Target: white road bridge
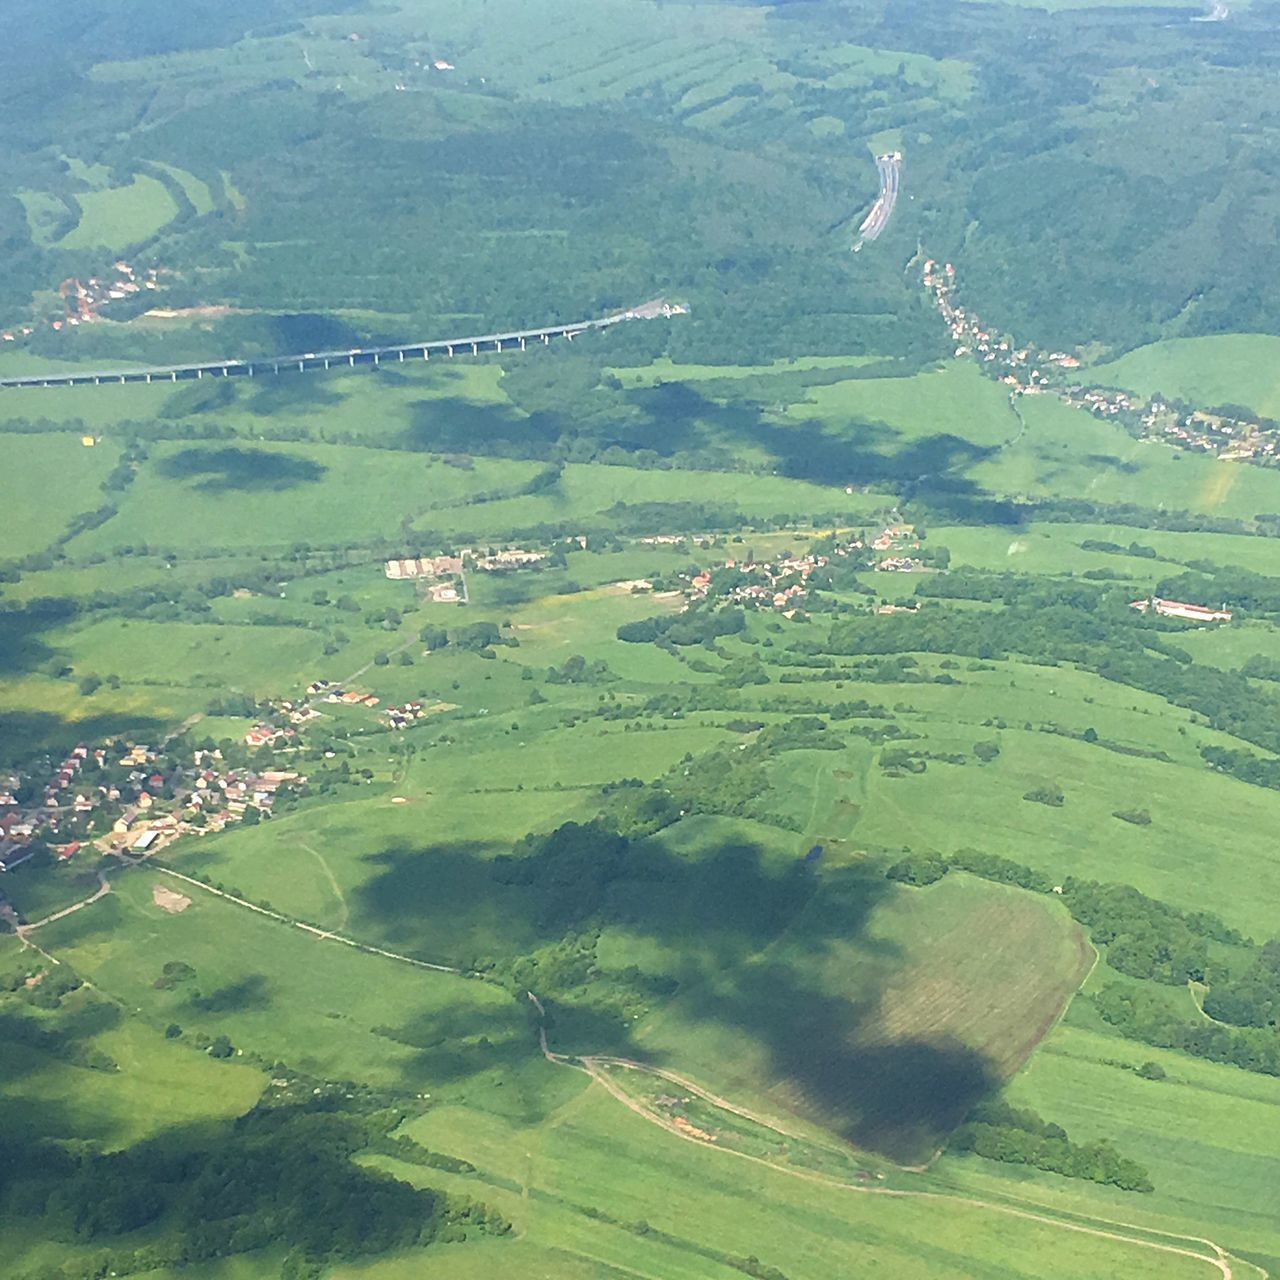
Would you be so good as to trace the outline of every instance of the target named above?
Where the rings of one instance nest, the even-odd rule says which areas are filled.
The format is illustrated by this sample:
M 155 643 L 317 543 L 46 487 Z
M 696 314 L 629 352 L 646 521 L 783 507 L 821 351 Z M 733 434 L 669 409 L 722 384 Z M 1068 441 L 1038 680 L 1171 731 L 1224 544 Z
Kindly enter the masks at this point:
M 459 355 L 527 348 L 528 344 L 549 344 L 554 337 L 571 340 L 589 331 L 603 329 L 629 320 L 652 319 L 685 313 L 687 308 L 658 299 L 595 319 L 517 331 L 371 347 L 274 356 L 223 359 L 200 363 L 147 367 L 139 366 L 106 370 L 74 370 L 0 378 L 0 388 L 24 388 L 182 381 L 211 377 L 248 376 L 371 365 L 417 358 L 428 360 L 434 355 L 450 358 Z

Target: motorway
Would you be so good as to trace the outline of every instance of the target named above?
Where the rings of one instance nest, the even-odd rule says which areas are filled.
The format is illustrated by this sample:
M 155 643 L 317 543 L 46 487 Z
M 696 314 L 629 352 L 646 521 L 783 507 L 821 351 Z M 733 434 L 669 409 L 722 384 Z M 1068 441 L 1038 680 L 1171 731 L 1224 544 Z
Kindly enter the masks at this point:
M 523 350 L 531 343 L 549 344 L 552 339 L 562 337 L 570 341 L 581 334 L 630 320 L 658 318 L 687 313 L 687 307 L 658 299 L 596 319 L 518 331 L 415 342 L 385 346 L 273 356 L 231 358 L 191 364 L 60 372 L 0 378 L 0 388 L 19 388 L 161 382 L 200 379 L 206 376 L 249 376 L 326 369 L 336 366 L 380 365 L 384 360 L 402 362 L 409 358 L 429 359 L 432 353 L 450 358 L 459 353 L 477 355 L 484 351 Z
M 902 156 L 899 151 L 876 156 L 876 162 L 880 185 L 879 193 L 870 211 L 859 227 L 859 238 L 854 247 L 855 251 L 865 242 L 874 240 L 882 233 L 894 210 L 898 196 Z

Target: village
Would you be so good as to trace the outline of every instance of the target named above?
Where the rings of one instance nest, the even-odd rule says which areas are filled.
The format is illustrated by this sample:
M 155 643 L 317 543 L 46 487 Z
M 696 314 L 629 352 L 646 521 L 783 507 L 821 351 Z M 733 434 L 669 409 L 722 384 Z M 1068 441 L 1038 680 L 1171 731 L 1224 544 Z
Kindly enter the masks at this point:
M 138 269 L 123 259 L 115 262 L 110 273 L 89 277 L 86 282 L 73 277 L 63 281 L 58 290 L 66 314 L 48 320 L 48 327 L 57 331 L 99 321 L 103 310 L 113 304 L 161 287 L 158 268 Z M 0 331 L 0 342 L 17 343 L 35 333 L 37 327 L 29 322 Z
M 831 570 L 910 573 L 927 571 L 926 554 L 912 524 L 892 521 L 873 536 L 863 534 L 825 539 L 815 549 L 802 553 L 785 552 L 773 559 L 757 558 L 750 549 L 744 556 L 727 558 L 716 567 L 678 572 L 673 581 L 644 584 L 658 590 L 669 588 L 682 592 L 689 605 L 709 598 L 777 611 L 789 616 L 804 605 L 813 575 L 818 574 L 825 586 L 829 584 Z M 702 540 L 690 539 L 697 546 L 711 541 L 710 535 Z
M 1113 388 L 1100 388 L 1064 381 L 1064 374 L 1081 367 L 1081 359 L 1065 351 L 1041 352 L 1032 344 L 1019 346 L 1013 337 L 986 324 L 977 314 L 955 302 L 956 274 L 953 264 L 926 260 L 922 278 L 955 342 L 954 357 L 975 359 L 983 373 L 1007 385 L 1014 396 L 1052 393 L 1068 405 L 1086 409 L 1098 417 L 1115 421 L 1138 438 L 1159 439 L 1181 449 L 1212 454 L 1222 460 L 1242 460 L 1268 464 L 1280 456 L 1280 425 L 1267 420 L 1201 409 L 1158 395 L 1146 398 Z
M 308 780 L 297 771 L 268 764 L 231 764 L 220 748 L 197 748 L 186 761 L 160 747 L 114 738 L 101 745 L 78 744 L 62 760 L 29 770 L 0 776 L 0 873 L 11 871 L 46 850 L 62 862 L 84 851 L 154 853 L 181 836 L 221 831 L 231 824 L 270 817 L 280 798 L 302 791 Z

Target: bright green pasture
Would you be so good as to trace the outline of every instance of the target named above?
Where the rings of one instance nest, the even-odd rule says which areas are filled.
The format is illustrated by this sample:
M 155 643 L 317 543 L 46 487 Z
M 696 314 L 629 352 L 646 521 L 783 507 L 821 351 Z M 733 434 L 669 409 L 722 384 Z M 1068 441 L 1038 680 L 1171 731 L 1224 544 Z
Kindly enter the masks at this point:
M 1280 1080 L 1154 1048 L 1075 1024 L 1075 1009 L 1070 1020 L 1056 1029 L 1009 1088 L 1009 1099 L 1063 1125 L 1078 1140 L 1108 1137 L 1125 1154 L 1148 1167 L 1156 1192 L 1138 1197 L 1092 1184 L 1024 1173 L 971 1158 L 946 1158 L 939 1171 L 982 1195 L 1001 1190 L 1040 1200 L 1044 1204 L 1165 1226 L 1166 1230 L 1202 1233 L 1233 1250 L 1280 1258 L 1280 1151 L 1273 1136 L 1280 1127 Z M 1133 1069 L 1147 1061 L 1156 1061 L 1168 1074 L 1163 1081 L 1144 1081 Z
M 51 864 L 36 859 L 5 874 L 3 894 L 26 921 L 35 922 L 74 903 L 88 898 L 100 888 L 96 871 L 100 860 L 97 851 L 90 847 L 84 847 L 69 862 L 58 861 Z
M 1274 539 L 1222 533 L 1169 532 L 1117 525 L 1034 523 L 1015 528 L 988 526 L 933 526 L 928 529 L 929 542 L 950 548 L 953 566 L 970 565 L 990 570 L 1026 573 L 1081 573 L 1087 570 L 1103 568 L 1132 577 L 1139 584 L 1178 574 L 1182 565 L 1196 560 L 1272 574 L 1280 563 L 1280 545 Z M 1156 560 L 1080 547 L 1087 540 L 1110 542 L 1126 548 L 1131 542 L 1153 548 L 1160 558 Z
M 315 632 L 293 627 L 257 627 L 110 618 L 51 634 L 51 642 L 70 657 L 77 674 L 117 675 L 126 684 L 153 682 L 187 688 L 203 688 L 224 692 L 230 688 L 262 696 L 288 692 L 321 664 L 323 637 Z
M 108 500 L 99 487 L 118 460 L 118 449 L 105 441 L 92 448 L 83 446 L 78 435 L 51 432 L 43 434 L 0 434 L 0 469 L 7 478 L 4 518 L 0 525 L 0 558 L 15 558 L 45 548 L 64 532 L 74 516 L 97 509 Z
M 83 211 L 79 225 L 59 242 L 63 249 L 82 249 L 100 247 L 118 250 L 152 236 L 176 216 L 178 210 L 167 190 L 157 178 L 139 174 L 126 186 L 80 193 L 77 197 Z
M 970 468 L 966 475 L 984 487 L 1003 494 L 1033 497 L 1079 497 L 1103 503 L 1131 503 L 1248 519 L 1260 512 L 1280 510 L 1280 471 L 1177 450 L 1156 440 L 1137 440 L 1115 425 L 1097 419 L 1083 409 L 1070 407 L 1050 395 L 1021 398 L 1019 407 L 1027 423 L 1027 432 L 990 459 Z M 1146 530 L 1138 530 L 1132 536 L 1143 542 Z
M 531 830 L 546 830 L 572 819 L 587 820 L 598 807 L 598 786 L 624 778 L 658 776 L 689 752 L 700 753 L 723 740 L 724 732 L 688 723 L 647 733 L 623 734 L 620 723 L 602 729 L 589 724 L 527 738 L 495 724 L 492 735 L 422 750 L 392 781 L 303 809 L 256 828 L 240 828 L 182 843 L 173 854 L 181 870 L 196 870 L 306 920 L 447 963 L 468 963 L 478 955 L 509 952 L 514 945 L 535 945 L 536 935 L 520 922 L 519 906 L 491 875 L 489 861 Z
M 935 437 L 954 437 L 978 447 L 994 447 L 1017 433 L 1018 423 L 1009 407 L 1007 389 L 987 378 L 971 363 L 955 362 L 905 378 L 875 378 L 857 379 L 809 388 L 804 400 L 788 407 L 787 416 L 802 421 L 816 418 L 841 434 L 848 434 L 855 444 L 862 444 L 859 423 L 890 428 L 894 441 L 916 442 Z M 866 443 L 873 448 L 881 442 L 873 438 Z
M 516 1060 L 536 1051 L 521 1010 L 497 987 L 365 954 L 264 917 L 148 868 L 117 877 L 111 896 L 41 931 L 41 946 L 72 965 L 106 995 L 142 1009 L 157 1026 L 175 1022 L 189 1032 L 227 1034 L 237 1046 L 322 1078 L 363 1080 L 375 1085 L 425 1092 L 484 1073 L 487 1089 L 496 1087 L 503 1056 Z M 153 984 L 167 960 L 181 960 L 197 969 L 196 979 L 171 991 L 156 991 Z M 159 883 L 192 898 L 186 910 L 174 915 L 153 904 L 152 889 Z M 201 1009 L 193 1000 L 196 991 L 220 1004 L 217 1010 Z M 466 1072 L 455 1058 L 466 1058 Z
M 970 724 L 966 731 L 938 729 L 924 746 L 941 751 L 962 751 L 976 740 L 997 739 L 1002 754 L 992 765 L 930 763 L 926 774 L 889 777 L 876 767 L 867 776 L 867 798 L 853 838 L 872 846 L 952 851 L 967 844 L 1023 862 L 1058 876 L 1074 875 L 1130 884 L 1185 909 L 1209 908 L 1236 926 L 1266 938 L 1275 928 L 1269 904 L 1280 891 L 1280 861 L 1267 834 L 1280 817 L 1280 794 L 1235 781 L 1195 763 L 1168 763 L 1130 757 L 1054 735 L 1017 730 L 997 731 Z M 1047 782 L 1057 783 L 1067 796 L 1061 809 L 1021 799 L 1024 793 Z M 1149 809 L 1153 822 L 1143 828 L 1111 817 L 1114 810 Z M 1109 733 L 1101 715 L 1099 734 Z
M 598 464 L 570 464 L 555 487 L 537 494 L 495 501 L 482 506 L 430 512 L 415 521 L 418 528 L 446 531 L 465 530 L 484 536 L 485 531 L 596 518 L 618 503 L 703 503 L 735 509 L 750 517 L 830 511 L 834 507 L 851 512 L 884 504 L 861 494 L 850 496 L 823 485 L 769 475 L 705 472 L 647 470 Z M 688 528 L 670 527 L 656 522 L 652 533 L 700 532 L 702 527 Z
M 1195 660 L 1225 668 L 1237 668 L 1256 655 L 1280 661 L 1280 628 L 1269 622 L 1256 620 L 1235 622 L 1231 626 L 1198 628 L 1178 635 L 1177 644 L 1191 653 Z
M 1117 360 L 1094 368 L 1091 375 L 1101 384 L 1123 387 L 1148 395 L 1161 393 L 1206 409 L 1227 404 L 1245 405 L 1264 417 L 1280 418 L 1280 336 L 1238 333 L 1162 341 L 1131 351 Z
M 509 1265 L 534 1267 L 554 1249 L 546 1274 L 571 1277 L 636 1276 L 651 1280 L 732 1280 L 741 1274 L 707 1256 L 706 1249 L 756 1257 L 796 1280 L 817 1280 L 872 1271 L 913 1280 L 1008 1280 L 1012 1277 L 1210 1277 L 1206 1265 L 944 1199 L 881 1196 L 802 1179 L 671 1134 L 638 1117 L 596 1085 L 568 1099 L 550 1118 L 532 1127 L 445 1105 L 409 1125 L 409 1134 L 435 1149 L 466 1152 L 495 1181 L 482 1184 L 483 1197 L 512 1218 L 518 1234 L 511 1265 L 500 1244 L 482 1245 L 484 1262 L 501 1272 Z M 343 1280 L 406 1280 L 409 1275 L 474 1278 L 497 1273 L 485 1269 L 478 1251 L 469 1270 L 464 1252 L 455 1266 L 445 1254 L 424 1255 L 420 1271 L 399 1270 L 392 1261 L 342 1271 Z M 588 1215 L 593 1209 L 628 1224 L 645 1220 L 655 1231 L 641 1236 Z M 482 1190 L 474 1181 L 445 1176 L 437 1182 L 474 1195 Z M 417 1179 L 420 1172 L 378 1159 L 402 1177 Z M 744 1197 L 754 1208 L 743 1214 Z
M 109 1055 L 120 1069 L 109 1073 L 72 1065 L 26 1046 L 0 1041 L 8 1133 L 24 1128 L 23 1111 L 29 1109 L 33 1132 L 46 1136 L 50 1131 L 43 1127 L 52 1116 L 58 1138 L 95 1141 L 112 1150 L 187 1123 L 214 1118 L 233 1118 L 253 1105 L 268 1080 L 264 1072 L 241 1062 L 216 1062 L 192 1047 L 168 1040 L 143 1021 L 128 1014 L 81 1044 Z M 80 993 L 64 1000 L 64 1012 L 72 1012 L 84 1004 Z M 61 1017 L 43 1019 L 56 1029 Z
M 67 208 L 52 192 L 26 189 L 15 192 L 25 211 L 31 238 L 35 244 L 45 247 L 53 243 L 57 233 L 68 216 Z
M 403 520 L 415 518 L 438 504 L 456 505 L 481 492 L 518 484 L 538 470 L 536 464 L 487 459 L 466 472 L 420 455 L 406 456 L 382 450 L 339 446 L 220 442 L 167 442 L 156 445 L 123 500 L 119 517 L 75 541 L 76 551 L 85 552 L 142 544 L 181 548 L 290 546 L 300 541 L 323 545 L 391 536 Z
M 59 679 L 37 674 L 24 674 L 0 679 L 0 713 L 6 728 L 0 740 L 0 759 L 27 762 L 37 751 L 66 749 L 81 741 L 129 731 L 153 737 L 205 705 L 210 694 L 171 687 L 122 683 L 117 690 L 105 684 L 87 698 L 79 692 L 76 679 Z
M 82 599 L 99 592 L 120 593 L 139 587 L 159 587 L 167 589 L 197 585 L 219 575 L 233 577 L 238 571 L 261 568 L 262 560 L 247 556 L 221 557 L 205 561 L 187 560 L 177 567 L 158 557 L 138 556 L 103 559 L 97 563 L 59 562 L 49 570 L 24 572 L 18 582 L 6 584 L 2 588 L 5 599 L 25 601 L 41 597 L 69 597 Z

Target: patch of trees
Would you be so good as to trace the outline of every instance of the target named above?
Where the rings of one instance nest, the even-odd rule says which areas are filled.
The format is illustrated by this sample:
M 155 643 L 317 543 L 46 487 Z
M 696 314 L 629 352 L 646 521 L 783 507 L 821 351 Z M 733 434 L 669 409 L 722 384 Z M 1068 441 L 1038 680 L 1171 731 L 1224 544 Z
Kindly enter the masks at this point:
M 1022 799 L 1052 807 L 1061 807 L 1065 801 L 1065 794 L 1060 786 L 1055 783 L 1047 783 L 1034 787 L 1023 793 Z
M 176 1130 L 122 1151 L 102 1153 L 39 1142 L 4 1151 L 3 1193 L 7 1209 L 36 1220 L 50 1236 L 99 1248 L 78 1276 L 125 1275 L 186 1266 L 266 1248 L 287 1249 L 286 1274 L 311 1275 L 330 1265 L 451 1238 L 464 1238 L 467 1228 L 504 1235 L 511 1227 L 502 1216 L 473 1203 L 410 1185 L 352 1161 L 355 1155 L 380 1141 L 400 1119 L 399 1113 L 377 1112 L 361 1115 L 304 1106 L 255 1109 L 232 1124 L 212 1129 Z M 148 1227 L 145 1241 L 121 1239 Z
M 1176 1012 L 1155 992 L 1127 984 L 1111 983 L 1093 996 L 1094 1006 L 1102 1018 L 1127 1037 L 1160 1047 L 1174 1049 L 1217 1062 L 1227 1063 L 1255 1072 L 1280 1076 L 1280 1036 L 1271 1028 L 1236 1028 L 1203 1020 L 1189 1021 Z
M 1257 615 L 1272 615 L 1280 613 L 1280 577 L 1272 577 L 1234 566 L 1218 566 L 1203 562 L 1192 562 L 1189 572 L 1161 580 L 1156 587 L 1156 594 L 1168 598 L 1227 607 Z
M 1149 1192 L 1154 1189 L 1146 1168 L 1122 1155 L 1106 1140 L 1086 1144 L 1072 1142 L 1063 1127 L 1045 1121 L 1032 1110 L 1015 1108 L 1001 1101 L 991 1101 L 979 1105 L 950 1139 L 949 1150 L 975 1154 L 1000 1162 L 1027 1165 L 1068 1177 L 1088 1180 L 1130 1191 Z
M 927 853 L 911 855 L 891 865 L 886 872 L 886 877 L 891 880 L 913 886 L 921 887 L 937 882 L 950 870 L 947 860 L 937 854 Z
M 1204 997 L 1203 1010 L 1216 1020 L 1239 1026 L 1280 1028 L 1280 939 L 1272 939 L 1260 948 L 1249 965 L 1241 971 L 1218 979 Z
M 1250 784 L 1280 790 L 1280 759 L 1261 757 L 1247 750 L 1225 748 L 1217 746 L 1206 746 L 1201 748 L 1200 754 L 1211 767 L 1218 769 Z
M 434 651 L 447 647 L 460 651 L 492 655 L 493 646 L 518 647 L 518 641 L 514 635 L 504 637 L 499 626 L 491 621 L 481 621 L 456 628 L 447 629 L 432 625 L 422 628 L 419 638 L 428 650 Z
M 1054 888 L 1051 879 L 1043 873 L 1004 857 L 970 848 L 963 848 L 952 854 L 948 861 L 953 867 L 995 882 L 1012 885 L 1035 892 L 1048 893 Z
M 672 645 L 683 646 L 712 643 L 721 636 L 739 634 L 745 630 L 745 615 L 742 609 L 734 607 L 717 608 L 694 605 L 681 614 L 661 615 L 624 624 L 617 629 L 617 638 L 625 642 L 642 643 L 663 640 Z
M 595 685 L 607 682 L 615 678 L 608 665 L 602 658 L 589 663 L 582 655 L 573 655 L 558 667 L 552 666 L 546 670 L 545 679 L 548 684 L 563 685 L 580 684 Z
M 1153 820 L 1150 813 L 1147 809 L 1115 810 L 1112 816 L 1131 825 L 1142 826 L 1150 826 Z
M 1242 674 L 1255 678 L 1276 682 L 1280 682 L 1280 661 L 1257 653 L 1245 661 L 1240 668 Z
M 1163 637 L 1178 627 L 1128 609 L 1127 595 L 1082 582 L 1048 583 L 1021 575 L 964 571 L 920 581 L 916 594 L 1004 603 L 999 611 L 932 609 L 909 615 L 843 619 L 833 624 L 825 649 L 834 654 L 952 653 L 987 659 L 1017 654 L 1042 664 L 1072 662 L 1111 681 L 1153 693 L 1203 716 L 1211 726 L 1269 750 L 1280 751 L 1280 700 L 1260 692 L 1246 675 L 1197 663 Z
M 1105 540 L 1085 539 L 1079 544 L 1083 550 L 1130 556 L 1140 558 L 1154 560 L 1160 558 L 1155 548 L 1132 541 L 1126 546 Z

